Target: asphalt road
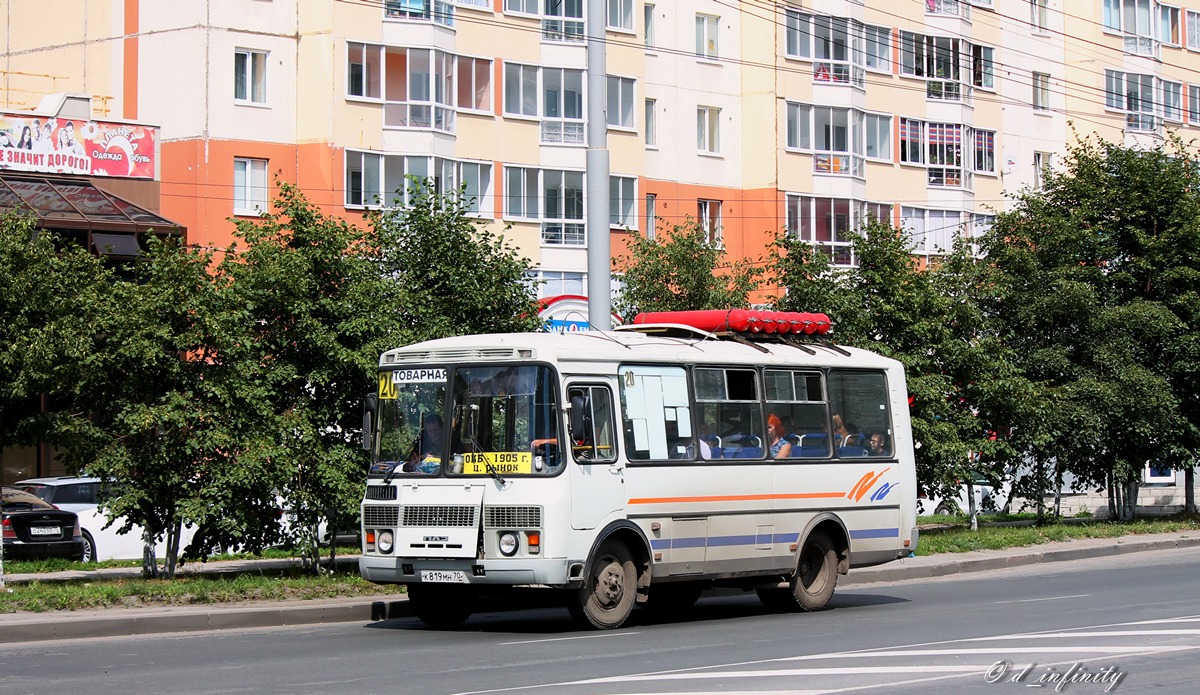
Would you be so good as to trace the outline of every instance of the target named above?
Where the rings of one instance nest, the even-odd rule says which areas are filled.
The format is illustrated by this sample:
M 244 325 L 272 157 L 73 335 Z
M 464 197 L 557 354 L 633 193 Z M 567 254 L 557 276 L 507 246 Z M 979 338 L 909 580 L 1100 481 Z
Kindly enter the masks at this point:
M 307 692 L 400 693 L 774 693 L 865 692 L 869 693 L 1194 692 L 1200 677 L 1200 601 L 1196 592 L 1200 548 L 1180 548 L 931 579 L 845 586 L 838 591 L 831 610 L 811 615 L 767 613 L 752 595 L 727 594 L 704 597 L 687 620 L 653 624 L 637 614 L 624 629 L 610 632 L 581 632 L 561 608 L 494 610 L 475 615 L 460 632 L 431 631 L 414 618 L 294 627 L 44 642 L 0 647 L 0 691 L 7 693 L 128 693 L 154 690 L 175 693 Z

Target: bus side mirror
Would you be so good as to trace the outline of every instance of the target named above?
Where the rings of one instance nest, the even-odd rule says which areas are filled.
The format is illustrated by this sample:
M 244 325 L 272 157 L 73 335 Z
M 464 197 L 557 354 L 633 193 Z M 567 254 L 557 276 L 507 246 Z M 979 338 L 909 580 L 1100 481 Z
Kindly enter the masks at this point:
M 369 451 L 372 449 L 373 436 L 373 424 L 374 418 L 378 405 L 377 395 L 373 393 L 368 393 L 364 400 L 363 407 L 362 438 L 362 449 Z
M 573 442 L 581 441 L 589 438 L 586 425 L 586 401 L 584 397 L 580 395 L 573 395 L 570 400 L 570 405 L 569 418 L 570 422 L 571 438 Z

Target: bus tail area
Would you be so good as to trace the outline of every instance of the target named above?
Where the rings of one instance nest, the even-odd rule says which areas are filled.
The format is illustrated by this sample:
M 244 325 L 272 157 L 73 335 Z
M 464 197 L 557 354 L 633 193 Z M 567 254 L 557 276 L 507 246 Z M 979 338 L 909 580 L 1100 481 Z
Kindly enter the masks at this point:
M 373 455 L 362 507 L 363 549 L 359 571 L 370 582 L 406 585 L 416 616 L 434 627 L 451 628 L 469 619 L 480 596 L 536 589 L 564 604 L 582 624 L 601 629 L 620 627 L 637 607 L 662 615 L 686 611 L 709 587 L 734 587 L 755 592 L 773 610 L 824 610 L 834 593 L 839 573 L 908 556 L 916 547 L 916 480 L 903 371 L 898 362 L 830 342 L 824 315 L 771 312 L 684 312 L 657 315 L 611 332 L 459 336 L 390 350 L 381 356 L 378 390 L 366 399 L 363 442 Z

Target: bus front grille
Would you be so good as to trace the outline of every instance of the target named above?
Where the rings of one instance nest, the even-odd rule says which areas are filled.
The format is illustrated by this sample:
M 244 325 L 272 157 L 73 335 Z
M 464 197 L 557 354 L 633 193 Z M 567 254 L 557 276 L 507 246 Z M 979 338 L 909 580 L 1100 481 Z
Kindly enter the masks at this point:
M 363 524 L 367 527 L 398 527 L 399 511 L 398 507 L 392 506 L 364 506 L 362 511 L 363 513 Z
M 408 527 L 471 527 L 476 525 L 476 508 L 472 506 L 450 505 L 432 505 L 428 506 L 404 506 L 402 525 Z
M 542 524 L 542 511 L 540 507 L 532 506 L 487 506 L 484 511 L 484 522 L 485 528 L 504 528 L 509 529 L 532 528 L 540 528 Z
M 397 488 L 392 485 L 367 485 L 364 499 L 373 500 L 397 500 Z

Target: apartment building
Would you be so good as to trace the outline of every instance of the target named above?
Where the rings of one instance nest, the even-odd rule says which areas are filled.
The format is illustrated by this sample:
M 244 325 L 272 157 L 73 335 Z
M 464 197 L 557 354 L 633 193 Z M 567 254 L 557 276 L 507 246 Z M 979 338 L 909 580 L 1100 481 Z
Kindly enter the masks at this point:
M 610 172 L 609 229 L 587 229 L 585 196 L 586 0 L 55 0 L 5 0 L 0 129 L 0 207 L 19 207 L 33 196 L 8 184 L 36 173 L 51 183 L 88 186 L 140 209 L 142 222 L 102 233 L 136 235 L 153 227 L 183 230 L 190 242 L 226 248 L 233 242 L 232 218 L 253 217 L 270 204 L 278 179 L 296 184 L 323 212 L 357 221 L 368 207 L 403 204 L 405 176 L 432 177 L 443 190 L 466 186 L 473 214 L 507 236 L 536 264 L 541 296 L 588 295 L 587 235 L 610 234 L 613 254 L 621 253 L 628 238 L 695 217 L 732 257 L 760 258 L 771 235 L 784 231 L 824 248 L 839 265 L 856 263 L 845 234 L 871 216 L 911 229 L 916 255 L 943 254 L 957 235 L 975 235 L 1011 203 L 1006 194 L 1039 184 L 1044 166 L 1053 166 L 1077 132 L 1149 146 L 1173 129 L 1200 127 L 1200 0 L 1171 4 L 1148 0 L 606 0 L 606 114 Z M 151 166 L 137 171 L 103 165 L 102 138 L 85 141 L 86 167 L 25 166 L 14 158 L 23 126 L 52 119 L 94 131 L 138 131 Z M 90 241 L 98 251 L 136 253 L 127 238 Z

